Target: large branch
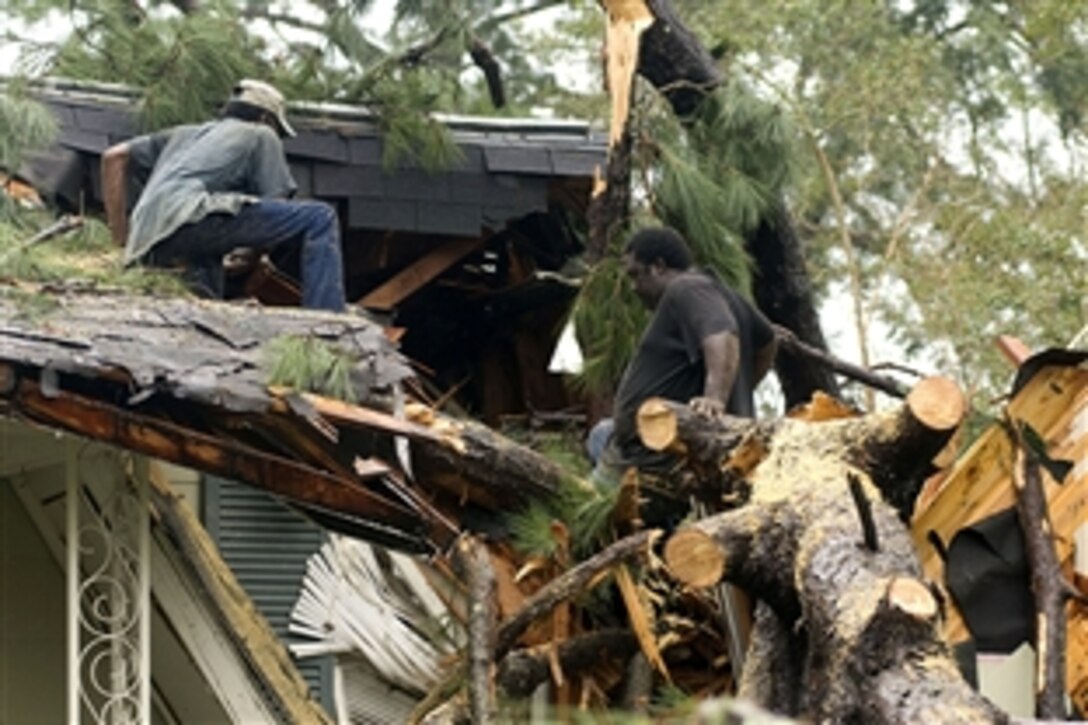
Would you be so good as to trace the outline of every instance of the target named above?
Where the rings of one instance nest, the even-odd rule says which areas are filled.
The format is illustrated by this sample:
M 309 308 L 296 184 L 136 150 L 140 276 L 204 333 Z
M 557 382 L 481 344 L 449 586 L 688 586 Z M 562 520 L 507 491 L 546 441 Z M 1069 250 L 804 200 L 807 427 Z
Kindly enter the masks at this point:
M 487 550 L 482 544 L 471 537 L 464 537 L 457 542 L 456 557 L 460 574 L 468 584 L 470 603 L 468 630 L 468 662 L 470 708 L 474 724 L 494 722 L 496 707 L 491 675 L 495 611 L 494 600 L 495 576 Z
M 695 36 L 678 17 L 668 0 L 648 0 L 647 4 L 656 21 L 642 35 L 638 72 L 662 92 L 678 116 L 683 119 L 692 114 L 705 97 L 724 82 L 724 78 L 710 55 Z
M 822 446 L 868 474 L 885 500 L 895 506 L 905 521 L 909 518 L 922 483 L 934 470 L 933 459 L 948 443 L 967 413 L 967 402 L 956 383 L 942 376 L 921 380 L 895 410 L 856 418 L 830 421 L 811 426 L 795 421 L 759 422 L 726 416 L 714 420 L 698 415 L 686 405 L 661 399 L 650 399 L 640 406 L 636 422 L 641 440 L 651 450 L 672 452 L 682 457 L 705 489 L 721 489 L 735 466 L 743 473 L 752 468 L 775 446 Z
M 814 361 L 839 374 L 898 398 L 905 397 L 907 390 L 901 383 L 835 357 L 825 350 L 802 342 L 795 333 L 779 325 L 775 325 L 775 332 L 779 347 L 779 355 L 784 353 Z
M 537 619 L 546 614 L 559 603 L 583 592 L 588 583 L 612 567 L 629 559 L 644 555 L 660 534 L 659 530 L 645 530 L 620 540 L 561 574 L 527 600 L 520 611 L 501 624 L 497 634 L 495 659 L 500 660 L 507 654 L 519 638 Z

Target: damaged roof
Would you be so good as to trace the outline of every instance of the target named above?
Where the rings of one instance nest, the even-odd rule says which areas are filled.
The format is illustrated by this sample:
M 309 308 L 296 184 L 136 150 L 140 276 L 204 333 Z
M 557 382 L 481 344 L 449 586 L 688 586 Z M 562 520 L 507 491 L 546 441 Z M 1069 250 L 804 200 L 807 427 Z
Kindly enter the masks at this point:
M 319 339 L 352 356 L 351 378 L 358 398 L 372 407 L 371 416 L 384 417 L 398 386 L 412 372 L 378 325 L 358 316 L 294 309 L 276 309 L 184 299 L 159 299 L 107 293 L 41 291 L 56 303 L 44 316 L 19 309 L 18 296 L 0 296 L 0 413 L 75 433 L 186 466 L 240 480 L 278 494 L 330 528 L 405 550 L 425 551 L 448 544 L 457 532 L 420 502 L 404 499 L 396 471 L 369 457 L 389 442 L 353 439 L 350 451 L 337 451 L 340 437 L 300 394 L 267 388 L 267 343 L 287 335 Z
M 37 301 L 50 300 L 50 309 L 22 308 L 19 294 L 0 294 L 0 416 L 21 419 L 262 488 L 278 496 L 329 529 L 403 551 L 429 553 L 447 549 L 461 531 L 460 514 L 470 505 L 501 512 L 535 497 L 555 495 L 569 477 L 556 463 L 471 421 L 455 421 L 407 399 L 405 391 L 414 373 L 378 324 L 358 315 L 186 299 L 162 299 L 109 292 L 39 287 L 31 291 Z M 320 340 L 347 356 L 356 402 L 350 403 L 268 385 L 270 344 L 286 336 Z
M 383 166 L 384 144 L 374 114 L 363 108 L 333 104 L 294 103 L 289 111 L 299 135 L 284 142 L 300 196 L 318 198 L 343 205 L 346 228 L 457 235 L 479 235 L 483 229 L 501 230 L 508 221 L 548 209 L 550 186 L 555 179 L 582 179 L 586 184 L 606 158 L 606 140 L 583 122 L 528 119 L 500 119 L 436 116 L 448 129 L 460 152 L 460 160 L 439 172 L 428 171 L 406 158 L 393 170 Z M 102 200 L 97 161 L 104 149 L 140 133 L 133 110 L 137 92 L 120 85 L 56 79 L 35 82 L 34 93 L 54 113 L 60 128 L 55 147 L 32 158 L 21 173 L 45 195 L 71 208 L 77 207 L 86 181 L 91 183 L 95 202 Z

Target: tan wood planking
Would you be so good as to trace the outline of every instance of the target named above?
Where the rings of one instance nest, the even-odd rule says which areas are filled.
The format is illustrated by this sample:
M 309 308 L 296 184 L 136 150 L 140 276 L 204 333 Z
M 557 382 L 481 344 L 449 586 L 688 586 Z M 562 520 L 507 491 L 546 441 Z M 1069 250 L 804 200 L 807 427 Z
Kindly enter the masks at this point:
M 482 238 L 465 238 L 448 241 L 426 255 L 418 259 L 362 298 L 358 304 L 368 309 L 390 310 L 470 253 L 483 245 L 486 240 Z
M 1009 416 L 1030 423 L 1050 445 L 1049 452 L 1053 458 L 1073 462 L 1075 467 L 1064 485 L 1057 484 L 1044 472 L 1050 517 L 1056 533 L 1056 543 L 1063 566 L 1068 565 L 1073 555 L 1072 538 L 1074 530 L 1088 521 L 1088 433 L 1085 423 L 1088 418 L 1088 371 L 1074 367 L 1052 367 L 1041 370 L 1008 405 Z M 935 581 L 944 581 L 944 564 L 926 539 L 928 531 L 935 531 L 947 545 L 957 531 L 1015 504 L 1011 479 L 1012 451 L 1008 436 L 996 425 L 985 432 L 956 465 L 930 505 L 916 516 L 911 529 L 927 575 Z M 1085 607 L 1072 604 L 1068 607 L 1067 689 L 1080 710 L 1088 709 L 1088 612 Z M 969 636 L 964 621 L 954 604 L 950 603 L 944 632 L 951 642 L 961 641 Z

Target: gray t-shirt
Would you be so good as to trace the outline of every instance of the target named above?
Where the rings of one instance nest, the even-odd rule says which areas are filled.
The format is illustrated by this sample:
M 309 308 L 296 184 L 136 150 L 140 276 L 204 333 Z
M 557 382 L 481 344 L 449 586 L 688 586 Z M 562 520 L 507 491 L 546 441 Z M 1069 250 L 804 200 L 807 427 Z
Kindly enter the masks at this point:
M 754 385 L 753 354 L 773 339 L 773 330 L 763 316 L 738 294 L 707 273 L 691 270 L 678 276 L 667 285 L 661 298 L 618 387 L 614 404 L 614 442 L 624 460 L 635 465 L 652 466 L 673 459 L 649 452 L 638 438 L 635 419 L 638 407 L 649 397 L 660 397 L 684 403 L 704 392 L 706 373 L 701 343 L 708 336 L 723 332 L 737 334 L 741 357 L 726 410 L 731 414 L 749 416 L 754 414 L 752 395 Z
M 129 142 L 129 164 L 136 178 L 147 177 L 146 185 L 132 213 L 124 256 L 125 265 L 138 261 L 157 244 L 185 224 L 196 222 L 213 213 L 236 214 L 244 204 L 263 198 L 285 198 L 298 188 L 288 168 L 281 140 L 273 129 L 264 124 L 228 118 L 202 124 L 181 126 L 136 138 Z

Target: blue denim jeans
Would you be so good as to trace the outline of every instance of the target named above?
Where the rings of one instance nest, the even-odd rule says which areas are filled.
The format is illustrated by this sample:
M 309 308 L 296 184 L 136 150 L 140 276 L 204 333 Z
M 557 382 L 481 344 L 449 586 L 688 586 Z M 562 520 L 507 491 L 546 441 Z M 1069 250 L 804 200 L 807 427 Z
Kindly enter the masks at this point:
M 197 222 L 185 225 L 154 247 L 145 260 L 152 266 L 185 266 L 187 280 L 200 291 L 214 297 L 222 297 L 224 283 L 222 257 L 237 247 L 247 247 L 265 253 L 293 245 L 300 250 L 303 307 L 339 311 L 345 308 L 342 255 L 338 217 L 331 205 L 315 201 L 261 200 L 257 203 L 247 204 L 235 215 L 214 213 Z

